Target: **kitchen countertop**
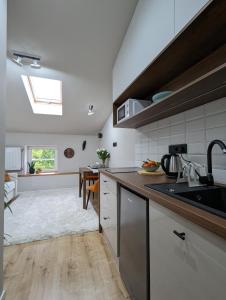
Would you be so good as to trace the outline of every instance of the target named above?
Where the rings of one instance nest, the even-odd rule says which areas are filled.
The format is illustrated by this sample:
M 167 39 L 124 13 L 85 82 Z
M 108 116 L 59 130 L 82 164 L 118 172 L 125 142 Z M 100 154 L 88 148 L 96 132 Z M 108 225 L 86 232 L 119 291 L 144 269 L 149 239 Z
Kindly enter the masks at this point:
M 175 183 L 175 179 L 169 179 L 166 175 L 160 176 L 148 176 L 140 175 L 136 172 L 128 173 L 110 173 L 105 170 L 100 170 L 100 174 L 101 173 L 115 180 L 119 183 L 140 194 L 150 199 L 171 210 L 179 215 L 204 228 L 212 232 L 225 239 L 226 239 L 226 220 L 222 218 L 203 210 L 188 204 L 179 200 L 175 198 L 162 193 L 151 189 L 144 186 L 146 184 L 171 183 Z

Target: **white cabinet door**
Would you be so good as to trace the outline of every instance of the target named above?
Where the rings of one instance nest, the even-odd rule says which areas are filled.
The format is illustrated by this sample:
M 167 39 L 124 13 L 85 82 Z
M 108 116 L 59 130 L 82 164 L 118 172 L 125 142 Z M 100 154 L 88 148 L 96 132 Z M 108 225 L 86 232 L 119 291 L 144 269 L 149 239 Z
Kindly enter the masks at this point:
M 150 226 L 150 274 L 151 296 L 151 300 L 173 300 L 177 299 L 184 300 L 221 300 L 225 299 L 226 274 L 226 241 L 175 214 L 167 209 L 150 200 L 149 202 Z M 185 233 L 185 240 L 183 240 L 172 232 L 176 231 L 179 233 Z
M 137 77 L 153 60 L 170 41 L 174 36 L 174 0 L 140 0 L 137 5 L 135 12 L 125 36 L 120 50 L 119 51 L 113 70 L 113 100 L 115 100 Z
M 117 252 L 118 246 L 117 248 L 118 234 L 118 230 L 117 226 L 118 222 L 117 215 L 117 183 L 113 180 L 108 177 L 101 174 L 100 177 L 100 222 L 104 233 L 107 238 L 115 256 L 117 256 Z
M 212 1 L 208 0 L 175 0 L 175 35 L 184 28 L 189 21 L 209 2 L 209 3 Z

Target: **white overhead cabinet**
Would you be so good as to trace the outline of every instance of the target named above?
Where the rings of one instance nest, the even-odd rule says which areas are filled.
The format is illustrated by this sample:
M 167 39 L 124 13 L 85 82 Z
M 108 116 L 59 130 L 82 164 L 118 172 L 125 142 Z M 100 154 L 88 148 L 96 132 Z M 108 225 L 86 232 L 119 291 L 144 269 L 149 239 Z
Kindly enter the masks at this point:
M 175 37 L 205 6 L 209 4 L 213 0 L 139 0 L 132 19 L 116 59 L 113 69 L 113 101 L 115 101 L 136 79 L 153 61 L 160 53 Z
M 164 300 L 162 299 L 173 300 L 177 299 L 184 300 L 221 300 L 225 299 L 226 273 L 226 241 L 194 224 L 184 219 L 149 199 L 150 229 L 150 280 L 151 300 Z
M 137 5 L 135 12 L 124 39 L 113 69 L 113 100 L 115 100 L 137 77 L 153 60 L 166 46 L 171 41 L 174 36 L 174 0 L 140 0 Z
M 175 35 L 179 33 L 191 20 L 197 14 L 198 14 L 201 9 L 207 4 L 211 2 L 210 0 L 175 0 Z

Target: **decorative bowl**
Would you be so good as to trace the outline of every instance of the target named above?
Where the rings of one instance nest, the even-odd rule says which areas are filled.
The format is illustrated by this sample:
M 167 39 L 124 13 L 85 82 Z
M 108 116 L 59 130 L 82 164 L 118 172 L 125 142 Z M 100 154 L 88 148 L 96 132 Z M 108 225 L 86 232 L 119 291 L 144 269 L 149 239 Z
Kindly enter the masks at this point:
M 160 92 L 154 95 L 153 94 L 152 100 L 154 103 L 157 102 L 170 95 L 174 92 L 171 91 L 162 91 L 164 92 Z
M 160 166 L 160 163 L 157 164 L 159 165 L 155 165 L 147 167 L 142 166 L 142 169 L 148 172 L 154 172 L 158 170 Z

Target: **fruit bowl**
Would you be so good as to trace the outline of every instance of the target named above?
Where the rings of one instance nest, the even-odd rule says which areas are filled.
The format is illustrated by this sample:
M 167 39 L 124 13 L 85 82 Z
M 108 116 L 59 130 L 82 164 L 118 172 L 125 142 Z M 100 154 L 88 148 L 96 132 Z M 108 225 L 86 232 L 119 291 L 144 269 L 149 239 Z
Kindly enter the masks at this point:
M 158 170 L 160 166 L 160 162 L 153 161 L 149 160 L 148 160 L 144 162 L 142 166 L 142 169 L 148 172 L 154 172 Z

